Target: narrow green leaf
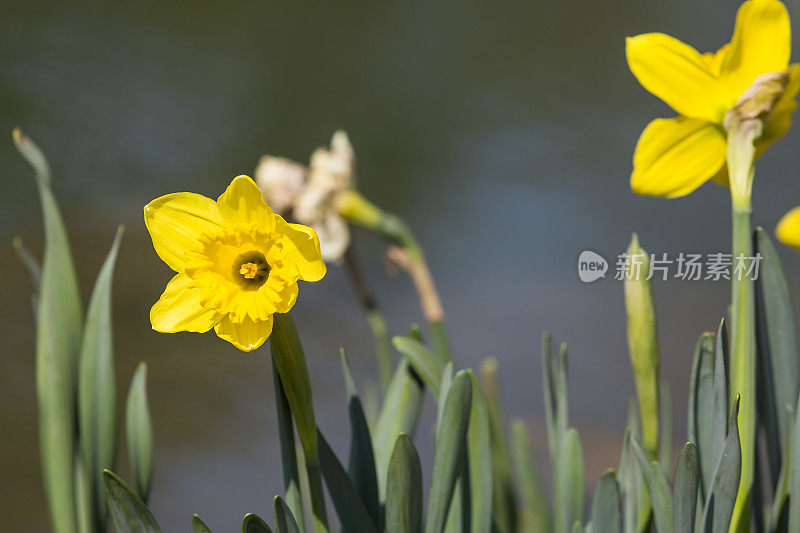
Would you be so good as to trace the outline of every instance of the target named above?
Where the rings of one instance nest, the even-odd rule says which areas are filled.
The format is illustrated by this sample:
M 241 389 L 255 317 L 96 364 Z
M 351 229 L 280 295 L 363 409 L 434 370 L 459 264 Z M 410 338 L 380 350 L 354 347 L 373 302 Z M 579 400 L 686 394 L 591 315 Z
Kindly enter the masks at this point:
M 672 398 L 671 389 L 668 383 L 662 381 L 659 388 L 660 397 L 659 400 L 659 421 L 660 425 L 659 438 L 659 461 L 664 471 L 671 471 L 673 464 L 673 449 L 674 443 L 672 407 Z
M 466 438 L 469 422 L 472 398 L 471 381 L 469 375 L 463 370 L 458 372 L 454 378 L 445 402 L 443 411 L 438 415 L 442 417 L 441 430 L 437 438 L 434 456 L 433 475 L 428 504 L 428 513 L 425 529 L 426 533 L 439 533 L 444 530 L 448 511 L 464 454 L 466 450 Z
M 197 514 L 193 514 L 191 522 L 192 528 L 192 533 L 212 533 L 211 530 L 203 521 Z
M 242 533 L 272 533 L 272 531 L 263 519 L 252 513 L 249 513 L 244 516 L 242 526 Z
M 303 530 L 304 517 L 303 503 L 299 473 L 302 469 L 298 462 L 297 450 L 295 444 L 294 430 L 291 411 L 282 383 L 273 359 L 272 364 L 279 437 L 281 453 L 283 477 L 287 504 L 296 518 L 299 527 Z
M 469 466 L 470 503 L 471 517 L 471 532 L 476 533 L 489 533 L 491 529 L 492 517 L 492 472 L 489 417 L 487 406 L 473 370 L 467 370 L 472 383 L 472 401 L 467 438 L 467 455 Z
M 439 398 L 440 385 L 445 364 L 441 360 L 436 354 L 421 342 L 409 337 L 396 336 L 391 340 L 396 350 L 401 353 L 423 380 L 426 385 L 433 393 L 435 398 Z
M 118 533 L 160 533 L 160 528 L 145 504 L 133 490 L 112 472 L 105 470 L 103 474 L 109 508 L 113 522 Z
M 554 473 L 559 463 L 559 455 L 568 425 L 567 367 L 567 344 L 562 343 L 559 357 L 554 356 L 550 335 L 544 333 L 542 340 L 542 368 L 544 387 L 545 405 L 549 448 L 551 463 Z
M 389 467 L 386 506 L 386 533 L 419 533 L 421 529 L 422 505 L 422 475 L 419 457 L 410 437 L 403 433 L 398 438 L 393 451 Z
M 343 348 L 340 353 L 342 366 L 348 394 L 348 409 L 351 432 L 351 439 L 348 463 L 348 471 L 351 479 L 377 529 L 382 530 L 382 514 L 380 506 L 375 463 L 375 458 L 368 423 L 351 374 L 348 360 Z
M 757 369 L 760 378 L 759 397 L 759 420 L 765 431 L 772 483 L 781 469 L 781 459 L 785 456 L 791 434 L 791 420 L 787 421 L 783 415 L 784 406 L 794 406 L 798 400 L 798 342 L 791 294 L 780 259 L 767 233 L 760 227 L 754 231 L 755 251 L 761 255 L 758 274 L 755 285 L 756 291 L 756 333 L 758 350 Z
M 576 521 L 572 526 L 571 530 L 571 533 L 584 533 L 585 529 L 581 522 L 580 521 Z
M 279 496 L 275 496 L 273 503 L 273 517 L 276 530 L 280 533 L 300 533 L 300 529 L 293 515 L 291 510 L 284 500 Z
M 149 496 L 153 464 L 153 429 L 148 404 L 146 384 L 147 364 L 142 361 L 137 368 L 130 385 L 126 407 L 126 428 L 128 455 L 139 496 L 146 502 Z
M 695 518 L 697 506 L 697 499 L 699 484 L 699 462 L 696 445 L 688 441 L 682 449 L 679 456 L 675 472 L 673 498 L 673 520 L 675 533 L 693 533 L 695 526 Z
M 788 525 L 788 532 L 800 531 L 800 497 L 796 497 L 800 494 L 800 405 L 795 408 L 791 444 L 790 466 L 789 481 Z
M 454 375 L 452 362 L 448 362 L 445 366 L 442 372 L 442 376 L 437 401 L 437 412 L 442 412 L 447 395 L 452 384 L 453 377 Z M 438 437 L 441 425 L 441 418 L 437 418 L 436 425 L 436 434 Z
M 542 370 L 543 388 L 546 424 L 549 448 L 549 452 L 552 466 L 556 463 L 555 459 L 558 449 L 558 434 L 556 421 L 557 401 L 556 393 L 557 387 L 557 364 L 554 358 L 552 340 L 551 335 L 545 332 L 542 337 L 541 344 Z
M 564 436 L 563 449 L 559 454 L 558 468 L 554 472 L 554 528 L 556 532 L 567 532 L 573 523 L 582 520 L 585 501 L 584 462 L 582 448 L 579 435 L 575 428 L 570 428 Z
M 724 451 L 715 467 L 714 480 L 704 509 L 702 522 L 706 532 L 721 533 L 727 532 L 730 524 L 738 489 L 741 470 L 742 459 L 739 438 L 738 423 L 739 397 L 737 393 L 733 403 L 730 429 L 726 438 Z
M 703 333 L 699 339 L 695 349 L 688 406 L 688 440 L 695 443 L 697 447 L 701 476 L 700 491 L 701 497 L 705 500 L 713 479 L 713 472 L 716 465 L 713 461 L 714 452 L 712 427 L 713 413 L 714 367 L 715 363 L 714 352 L 714 336 L 710 333 Z
M 622 501 L 623 529 L 624 533 L 634 533 L 638 531 L 637 527 L 638 505 L 637 499 L 641 493 L 637 490 L 638 486 L 638 464 L 631 449 L 632 430 L 629 426 L 626 430 L 624 438 L 619 467 L 620 491 Z
M 649 460 L 646 452 L 636 438 L 632 438 L 632 449 L 642 471 L 650 493 L 655 523 L 658 531 L 673 531 L 673 513 L 672 492 L 663 470 L 658 462 Z
M 42 269 L 41 265 L 30 250 L 25 246 L 21 237 L 17 236 L 12 240 L 12 245 L 16 254 L 28 272 L 31 279 L 32 286 L 34 291 L 38 292 L 40 284 Z
M 375 532 L 377 529 L 352 481 L 320 432 L 318 438 L 320 454 L 320 463 L 325 483 L 344 531 L 363 533 Z
M 792 435 L 790 435 L 788 440 L 784 458 L 781 462 L 781 470 L 774 491 L 773 500 L 769 515 L 769 531 L 774 532 L 779 532 L 787 531 L 789 506 L 788 504 L 791 473 L 791 457 Z M 783 414 L 783 418 L 787 419 L 786 426 L 791 427 L 792 414 L 791 407 L 787 406 Z
M 727 374 L 726 366 L 727 354 L 727 333 L 724 320 L 720 324 L 716 340 L 714 360 L 714 384 L 712 404 L 711 434 L 712 444 L 712 464 L 716 465 L 725 447 L 725 439 L 729 422 Z
M 521 526 L 523 531 L 551 531 L 551 521 L 547 495 L 543 485 L 542 477 L 535 459 L 535 454 L 529 434 L 522 420 L 516 419 L 511 422 L 511 440 L 514 462 L 519 488 L 521 508 Z
M 318 464 L 318 449 L 316 427 L 312 399 L 312 393 L 303 349 L 292 317 L 287 313 L 276 313 L 273 317 L 273 330 L 270 336 L 270 344 L 273 356 L 273 360 L 277 368 L 297 429 L 298 435 L 306 457 L 306 461 L 312 466 Z
M 16 128 L 13 133 L 14 142 L 19 152 L 33 168 L 39 192 L 44 223 L 45 245 L 37 310 L 36 371 L 36 382 L 39 417 L 40 452 L 44 487 L 50 512 L 52 530 L 56 533 L 71 533 L 76 531 L 74 464 L 74 446 L 77 394 L 78 359 L 82 329 L 82 311 L 72 255 L 62 217 L 54 194 L 50 187 L 50 172 L 44 153 Z
M 90 533 L 95 531 L 94 518 L 92 514 L 94 506 L 92 499 L 93 495 L 91 490 L 91 486 L 88 469 L 83 464 L 80 453 L 76 453 L 74 472 L 77 523 L 77 530 L 82 533 Z
M 490 428 L 491 460 L 493 471 L 493 485 L 492 496 L 493 520 L 498 533 L 511 533 L 517 530 L 517 519 L 516 498 L 514 482 L 509 461 L 510 456 L 506 433 L 506 426 L 502 403 L 500 396 L 500 385 L 498 375 L 498 363 L 496 359 L 491 357 L 484 360 L 481 365 L 481 382 L 489 416 Z
M 619 475 L 623 514 L 623 531 L 636 533 L 645 530 L 651 522 L 651 515 L 650 494 L 638 461 L 632 449 L 632 441 L 635 436 L 635 430 L 629 425 L 626 431 L 620 462 Z M 628 421 L 635 420 L 638 410 L 634 407 L 628 411 L 634 415 Z
M 116 391 L 113 348 L 112 308 L 111 297 L 114 269 L 123 231 L 120 227 L 96 281 L 87 312 L 80 353 L 78 403 L 81 455 L 92 497 L 88 502 L 94 528 L 103 531 L 107 518 L 103 469 L 113 469 L 116 455 L 117 415 Z M 146 491 L 139 493 L 146 502 Z
M 381 502 L 385 502 L 386 494 L 386 484 L 391 454 L 395 441 L 402 432 L 414 437 L 423 401 L 423 387 L 421 379 L 405 360 L 401 360 L 398 365 L 388 389 L 379 415 L 375 427 L 373 443 Z
M 593 532 L 602 533 L 622 533 L 620 490 L 616 475 L 613 470 L 607 470 L 601 477 L 597 485 L 593 498 L 591 512 L 591 528 Z M 547 529 L 538 529 L 537 531 L 547 531 Z

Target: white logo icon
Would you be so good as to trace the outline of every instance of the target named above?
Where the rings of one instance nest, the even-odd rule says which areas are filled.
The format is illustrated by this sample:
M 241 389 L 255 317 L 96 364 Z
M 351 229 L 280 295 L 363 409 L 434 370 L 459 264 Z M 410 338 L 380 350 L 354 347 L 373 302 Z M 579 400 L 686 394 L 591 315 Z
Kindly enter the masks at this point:
M 605 278 L 605 274 L 608 269 L 608 263 L 601 255 L 589 250 L 582 251 L 578 259 L 578 274 L 581 281 L 585 283 L 589 283 L 601 278 Z

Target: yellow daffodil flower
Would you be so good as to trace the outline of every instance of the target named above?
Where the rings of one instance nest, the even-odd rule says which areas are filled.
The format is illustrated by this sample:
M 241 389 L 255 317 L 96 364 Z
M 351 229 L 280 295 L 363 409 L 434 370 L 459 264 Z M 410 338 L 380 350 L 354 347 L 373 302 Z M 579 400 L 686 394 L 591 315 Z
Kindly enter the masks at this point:
M 321 258 L 318 238 L 314 230 L 302 225 L 288 223 L 265 203 L 261 192 L 251 178 L 242 175 L 235 178 L 217 201 L 195 193 L 174 193 L 156 199 L 144 207 L 145 222 L 157 254 L 176 273 L 149 314 L 155 331 L 168 333 L 182 331 L 205 332 L 213 328 L 218 336 L 244 351 L 254 350 L 264 343 L 271 333 L 274 313 L 286 313 L 294 306 L 298 293 L 297 280 L 317 281 L 324 277 L 327 268 Z
M 638 140 L 633 160 L 632 189 L 635 193 L 673 198 L 689 194 L 711 178 L 722 184 L 728 185 L 726 161 L 727 138 L 724 123 L 725 116 L 758 77 L 764 74 L 788 71 L 788 79 L 783 93 L 775 104 L 760 137 L 755 142 L 757 157 L 770 144 L 785 134 L 791 126 L 791 115 L 797 107 L 794 98 L 800 88 L 800 64 L 789 65 L 791 34 L 789 17 L 784 4 L 778 0 L 748 0 L 739 8 L 732 40 L 714 53 L 702 54 L 690 46 L 670 36 L 660 33 L 650 33 L 628 38 L 626 42 L 627 61 L 632 73 L 647 90 L 660 98 L 680 115 L 674 118 L 653 120 L 645 129 Z

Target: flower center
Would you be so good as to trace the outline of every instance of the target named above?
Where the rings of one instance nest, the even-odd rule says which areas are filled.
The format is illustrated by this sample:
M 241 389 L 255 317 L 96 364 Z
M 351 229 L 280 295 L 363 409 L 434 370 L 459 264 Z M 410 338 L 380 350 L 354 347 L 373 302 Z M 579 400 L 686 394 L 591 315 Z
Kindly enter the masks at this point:
M 255 263 L 251 262 L 247 262 L 240 267 L 239 273 L 243 275 L 246 279 L 254 279 L 258 272 L 260 268 Z
M 255 290 L 262 286 L 267 280 L 269 276 L 270 267 L 262 253 L 254 251 L 242 254 L 235 259 L 233 266 L 233 276 L 235 281 L 245 290 Z

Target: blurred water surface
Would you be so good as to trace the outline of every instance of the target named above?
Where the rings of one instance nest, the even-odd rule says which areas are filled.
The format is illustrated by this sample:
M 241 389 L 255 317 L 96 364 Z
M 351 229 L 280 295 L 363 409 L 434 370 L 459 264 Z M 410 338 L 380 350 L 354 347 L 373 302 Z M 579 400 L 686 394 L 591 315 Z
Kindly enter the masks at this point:
M 270 501 L 282 486 L 267 349 L 244 355 L 211 335 L 158 335 L 149 328 L 148 313 L 170 276 L 155 255 L 142 222 L 142 205 L 164 193 L 189 190 L 217 197 L 235 174 L 250 173 L 263 152 L 304 160 L 338 128 L 347 129 L 358 153 L 359 187 L 377 203 L 408 218 L 426 248 L 448 312 L 459 366 L 476 366 L 488 354 L 499 358 L 508 412 L 528 419 L 544 449 L 538 346 L 541 330 L 570 342 L 570 415 L 582 432 L 592 485 L 603 468 L 614 465 L 633 386 L 627 360 L 621 285 L 610 278 L 587 286 L 578 281 L 574 262 L 587 247 L 613 260 L 637 230 L 645 247 L 656 253 L 728 251 L 728 193 L 712 184 L 685 199 L 670 201 L 633 196 L 627 184 L 637 135 L 650 119 L 673 113 L 636 83 L 624 64 L 624 36 L 661 30 L 709 51 L 730 38 L 736 6 L 733 2 L 648 1 L 348 2 L 179 3 L 150 1 L 110 3 L 4 2 L 0 28 L 0 133 L 19 125 L 45 148 L 54 169 L 54 182 L 70 232 L 85 302 L 118 223 L 126 225 L 114 292 L 118 388 L 122 398 L 138 360 L 148 361 L 157 449 L 152 506 L 165 531 L 186 531 L 193 511 L 219 531 L 234 530 L 246 511 L 270 516 Z M 26 274 L 12 253 L 10 239 L 19 234 L 39 254 L 42 240 L 38 202 L 29 171 L 13 149 L 9 135 L 1 145 L 0 243 L 2 361 L 0 365 L 0 531 L 46 531 L 47 523 L 39 475 L 34 384 L 34 333 Z M 376 381 L 371 340 L 344 273 L 334 265 L 323 282 L 303 287 L 295 312 L 309 361 L 320 424 L 340 453 L 347 444 L 345 398 L 337 352 L 344 345 L 362 390 Z M 693 345 L 701 330 L 714 329 L 729 299 L 726 283 L 668 281 L 656 284 L 664 379 L 673 386 L 677 441 L 685 437 L 686 388 Z M 782 213 L 800 203 L 798 130 L 768 151 L 758 168 L 755 198 L 756 222 L 771 230 Z M 358 231 L 358 253 L 395 334 L 421 319 L 410 283 L 384 275 L 380 242 Z M 800 290 L 800 258 L 782 249 L 791 284 Z M 424 452 L 430 442 L 429 416 L 420 428 L 418 441 Z M 796 21 L 800 10 L 794 1 L 788 6 Z

